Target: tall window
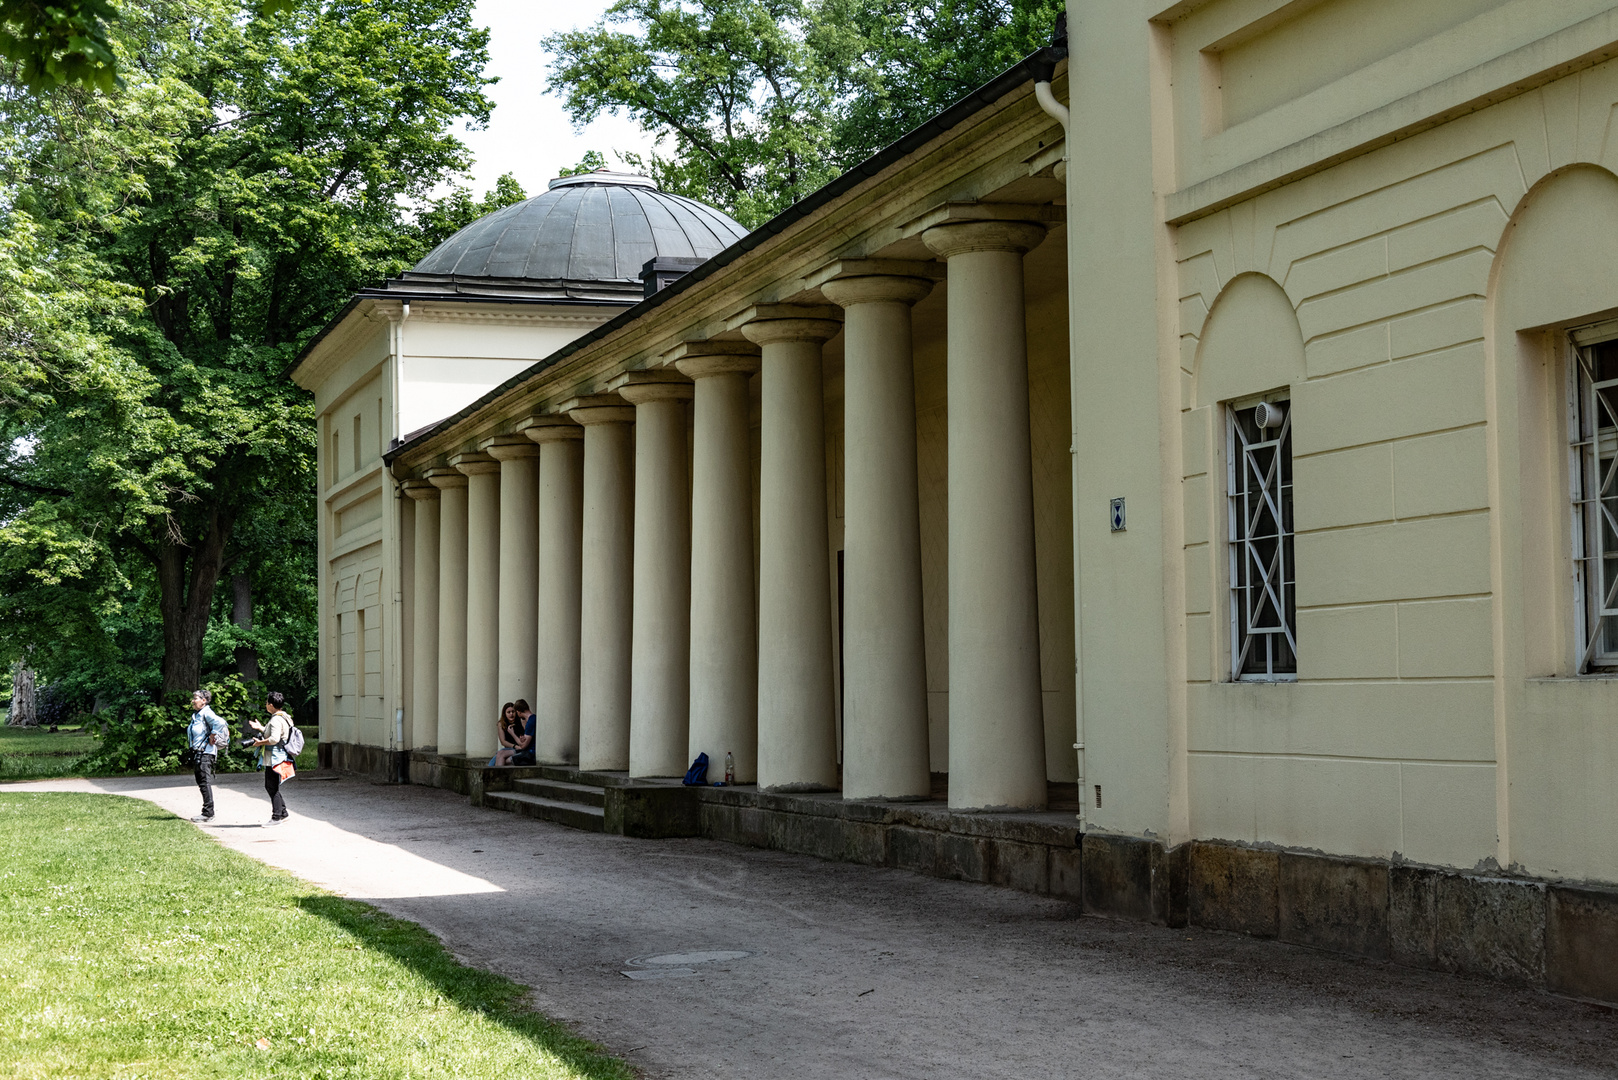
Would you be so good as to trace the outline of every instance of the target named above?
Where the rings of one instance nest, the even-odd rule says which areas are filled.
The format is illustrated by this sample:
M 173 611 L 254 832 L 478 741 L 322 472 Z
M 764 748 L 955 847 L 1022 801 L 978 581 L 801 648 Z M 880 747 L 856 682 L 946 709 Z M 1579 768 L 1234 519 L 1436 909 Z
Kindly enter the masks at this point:
M 1574 332 L 1575 352 L 1570 417 L 1573 512 L 1573 556 L 1577 586 L 1575 598 L 1578 624 L 1581 672 L 1618 668 L 1618 337 L 1611 323 L 1593 330 L 1608 332 L 1608 340 L 1580 341 L 1597 334 Z
M 1296 678 L 1296 626 L 1291 418 L 1289 402 L 1279 401 L 1244 408 L 1228 407 L 1228 466 L 1229 570 L 1231 605 L 1232 678 L 1236 680 L 1291 680 Z

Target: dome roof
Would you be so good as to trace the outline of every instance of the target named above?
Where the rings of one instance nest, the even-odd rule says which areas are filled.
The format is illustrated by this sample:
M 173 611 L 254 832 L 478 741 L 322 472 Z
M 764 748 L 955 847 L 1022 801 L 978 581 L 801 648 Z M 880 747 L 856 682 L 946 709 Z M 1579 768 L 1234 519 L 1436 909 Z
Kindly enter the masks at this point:
M 426 275 L 441 279 L 485 279 L 550 286 L 578 296 L 641 290 L 642 265 L 657 257 L 703 261 L 745 236 L 747 231 L 720 211 L 688 198 L 659 191 L 647 177 L 600 171 L 552 180 L 547 192 L 498 210 L 461 229 L 426 256 L 405 277 Z

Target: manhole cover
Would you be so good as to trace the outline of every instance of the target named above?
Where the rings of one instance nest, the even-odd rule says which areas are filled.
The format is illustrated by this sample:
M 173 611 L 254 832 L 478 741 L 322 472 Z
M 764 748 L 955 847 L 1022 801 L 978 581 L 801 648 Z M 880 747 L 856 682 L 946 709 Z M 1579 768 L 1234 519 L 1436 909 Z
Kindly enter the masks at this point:
M 625 977 L 640 981 L 687 977 L 699 974 L 694 966 L 739 960 L 753 955 L 752 951 L 738 950 L 704 949 L 630 958 L 627 962 L 632 969 L 620 971 Z

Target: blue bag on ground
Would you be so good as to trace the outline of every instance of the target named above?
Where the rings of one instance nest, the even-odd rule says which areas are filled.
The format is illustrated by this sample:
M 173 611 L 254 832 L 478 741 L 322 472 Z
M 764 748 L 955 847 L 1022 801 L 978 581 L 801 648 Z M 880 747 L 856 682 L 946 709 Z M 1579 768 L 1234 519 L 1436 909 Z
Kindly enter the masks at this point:
M 683 784 L 687 786 L 707 786 L 706 774 L 709 762 L 708 756 L 705 752 L 698 755 L 683 779 Z

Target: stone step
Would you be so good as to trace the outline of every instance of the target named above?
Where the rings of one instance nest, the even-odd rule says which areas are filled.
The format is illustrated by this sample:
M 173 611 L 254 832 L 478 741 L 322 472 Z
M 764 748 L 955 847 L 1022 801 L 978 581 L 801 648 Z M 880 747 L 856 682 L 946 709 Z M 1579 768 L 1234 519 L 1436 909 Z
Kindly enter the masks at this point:
M 576 766 L 568 765 L 546 765 L 539 768 L 539 775 L 545 779 L 603 787 L 623 786 L 631 782 L 626 772 L 582 770 Z
M 602 787 L 553 779 L 520 779 L 513 782 L 514 791 L 555 801 L 595 807 L 604 807 L 605 792 Z
M 604 810 L 598 807 L 588 806 L 513 791 L 509 792 L 492 792 L 485 795 L 484 805 L 489 807 L 592 832 L 603 832 L 605 824 Z

